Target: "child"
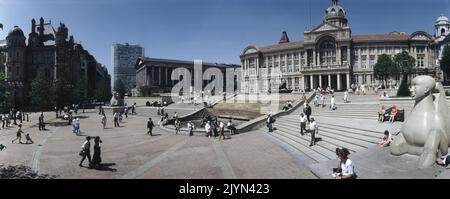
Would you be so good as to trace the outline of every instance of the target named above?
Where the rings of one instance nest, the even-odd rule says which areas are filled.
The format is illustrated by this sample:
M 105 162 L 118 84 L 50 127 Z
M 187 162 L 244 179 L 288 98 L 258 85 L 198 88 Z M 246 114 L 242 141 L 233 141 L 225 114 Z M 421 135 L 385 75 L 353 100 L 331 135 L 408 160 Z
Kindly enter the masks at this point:
M 26 144 L 33 144 L 34 143 L 30 137 L 29 134 L 26 134 Z

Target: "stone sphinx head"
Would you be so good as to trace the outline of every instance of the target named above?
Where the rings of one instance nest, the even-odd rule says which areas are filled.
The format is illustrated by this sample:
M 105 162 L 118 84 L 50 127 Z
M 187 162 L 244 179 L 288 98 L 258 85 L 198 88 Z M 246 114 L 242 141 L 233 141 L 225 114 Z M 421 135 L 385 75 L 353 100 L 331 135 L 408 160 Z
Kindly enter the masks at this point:
M 436 84 L 435 79 L 429 76 L 416 76 L 412 81 L 411 88 L 410 86 L 411 95 L 414 100 L 416 100 L 416 102 L 422 100 L 424 97 L 429 96 L 430 96 L 435 88 Z

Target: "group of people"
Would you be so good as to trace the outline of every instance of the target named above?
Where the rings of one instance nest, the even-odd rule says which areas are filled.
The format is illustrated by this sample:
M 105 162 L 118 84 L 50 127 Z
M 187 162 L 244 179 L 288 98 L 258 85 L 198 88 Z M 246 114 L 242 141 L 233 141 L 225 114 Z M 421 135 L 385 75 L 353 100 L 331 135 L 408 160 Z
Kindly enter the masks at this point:
M 8 128 L 12 126 L 14 123 L 14 125 L 18 125 L 17 121 L 19 121 L 19 124 L 23 123 L 23 121 L 29 121 L 29 114 L 13 108 L 13 109 L 10 110 L 9 114 L 6 114 L 0 115 L 0 117 L 2 124 L 2 129 Z
M 25 134 L 22 129 L 22 124 L 20 124 L 19 123 L 18 128 L 16 135 L 16 138 L 11 141 L 11 143 L 14 143 L 14 141 L 19 140 L 20 145 L 21 144 L 24 144 L 22 141 L 22 134 Z M 33 144 L 34 143 L 29 134 L 27 133 L 25 136 L 26 141 L 25 144 L 29 144 Z
M 382 105 L 381 109 L 378 113 L 378 121 L 382 123 L 383 122 L 388 118 L 389 119 L 389 123 L 392 123 L 397 119 L 398 111 L 397 107 L 395 105 L 391 108 L 387 110 L 386 109 L 384 105 Z
M 101 161 L 102 163 L 101 154 L 101 150 L 100 143 L 102 143 L 102 141 L 99 136 L 94 137 L 93 155 L 91 159 L 91 146 L 90 139 L 91 141 L 91 136 L 87 136 L 85 141 L 81 147 L 81 150 L 79 154 L 82 158 L 79 164 L 80 167 L 83 167 L 83 163 L 86 158 L 88 159 L 89 163 L 89 168 L 97 168 L 101 167 Z

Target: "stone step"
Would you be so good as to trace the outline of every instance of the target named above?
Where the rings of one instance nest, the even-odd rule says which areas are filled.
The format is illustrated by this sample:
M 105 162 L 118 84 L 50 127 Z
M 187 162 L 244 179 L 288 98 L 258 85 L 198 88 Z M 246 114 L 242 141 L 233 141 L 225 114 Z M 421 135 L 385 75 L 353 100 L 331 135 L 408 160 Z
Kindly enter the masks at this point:
M 335 149 L 339 147 L 347 146 L 350 151 L 353 152 L 359 151 L 366 148 L 364 148 L 349 144 L 338 140 L 329 139 L 323 140 L 322 138 L 322 141 L 317 142 L 316 145 L 320 146 L 328 150 L 330 152 L 327 152 L 329 157 L 333 158 L 332 156 L 333 153 L 335 159 Z M 301 135 L 299 129 L 298 132 L 292 131 L 291 129 L 283 127 L 281 127 L 276 129 L 279 133 L 283 133 L 298 137 L 295 139 L 299 139 L 306 140 L 309 145 L 310 141 L 310 134 Z
M 377 144 L 380 138 L 383 134 L 382 132 L 372 131 L 365 130 L 363 129 L 359 129 L 348 127 L 337 126 L 324 123 L 320 122 L 320 124 L 319 128 L 325 128 L 339 131 L 344 132 L 351 134 L 360 135 L 367 137 L 367 139 L 374 141 Z M 296 120 L 293 118 L 286 117 L 286 120 L 289 120 L 290 122 L 299 123 L 298 120 Z
M 322 139 L 323 140 L 317 143 L 323 142 L 327 142 L 338 147 L 343 147 L 347 148 L 352 151 L 359 151 L 367 147 L 360 146 L 353 143 L 355 141 L 348 141 L 348 139 L 342 138 L 338 139 L 337 140 L 335 135 L 331 133 L 328 133 L 319 129 L 319 133 L 315 135 L 317 136 L 315 137 L 321 137 Z M 298 126 L 297 128 L 290 126 L 288 126 L 285 124 L 279 126 L 275 126 L 277 129 L 282 130 L 285 132 L 289 132 L 295 134 L 295 133 L 300 134 L 300 130 Z M 328 149 L 334 151 L 336 147 Z M 311 137 L 307 136 L 308 138 L 304 138 L 310 140 L 309 138 L 310 138 Z
M 354 137 L 356 135 L 350 135 L 343 133 L 340 132 L 336 130 L 334 131 L 327 129 L 322 129 L 319 124 L 319 133 L 317 134 L 322 135 L 319 137 L 324 137 L 330 139 L 330 142 L 334 143 L 335 142 L 339 141 L 351 144 L 352 145 L 356 145 L 361 147 L 366 148 L 373 146 L 375 144 L 360 138 Z M 280 122 L 278 126 L 274 126 L 277 128 L 283 128 L 283 129 L 287 128 L 292 131 L 294 132 L 298 132 L 300 131 L 299 126 L 291 123 Z
M 287 137 L 293 141 L 294 141 L 302 145 L 311 149 L 317 153 L 321 154 L 323 156 L 327 157 L 327 159 L 329 159 L 336 158 L 335 151 L 337 147 L 336 145 L 331 145 L 330 143 L 324 142 L 317 142 L 315 146 L 310 147 L 310 137 L 309 135 L 301 136 L 299 132 L 295 133 L 286 129 L 278 129 L 273 132 L 273 133 L 282 135 L 283 136 Z
M 327 157 L 319 153 L 318 153 L 311 148 L 309 148 L 309 144 L 308 142 L 308 146 L 303 145 L 295 141 L 290 138 L 283 135 L 283 134 L 271 132 L 272 133 L 267 133 L 272 136 L 276 138 L 282 142 L 287 144 L 291 146 L 307 156 L 316 162 L 320 162 L 330 160 Z

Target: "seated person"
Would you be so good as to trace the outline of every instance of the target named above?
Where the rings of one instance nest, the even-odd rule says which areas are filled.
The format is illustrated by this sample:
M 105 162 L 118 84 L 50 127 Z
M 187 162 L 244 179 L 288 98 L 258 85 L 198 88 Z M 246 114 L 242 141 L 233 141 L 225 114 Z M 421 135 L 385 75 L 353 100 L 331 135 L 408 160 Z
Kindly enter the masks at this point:
M 378 145 L 380 147 L 382 147 L 389 146 L 392 141 L 392 134 L 389 134 L 391 133 L 387 130 L 385 130 L 384 135 L 382 139 Z
M 345 148 L 342 149 L 336 152 L 338 152 L 339 153 L 340 165 L 341 172 L 339 172 L 333 173 L 333 177 L 335 177 L 335 179 L 352 179 L 356 178 L 356 175 L 354 171 L 354 166 L 353 162 L 349 159 L 348 160 L 348 155 L 351 153 Z
M 390 113 L 390 118 L 389 122 L 392 123 L 395 121 L 395 117 L 397 116 L 398 111 L 395 105 L 394 105 Z
M 449 167 L 450 161 L 450 155 L 447 155 L 443 157 L 437 159 L 436 162 L 439 165 L 444 166 L 447 168 L 445 169 L 450 169 L 450 165 Z
M 385 117 L 384 116 L 386 112 L 386 110 L 384 104 L 381 108 L 381 110 L 377 113 L 379 114 L 378 121 L 380 122 L 384 122 Z

